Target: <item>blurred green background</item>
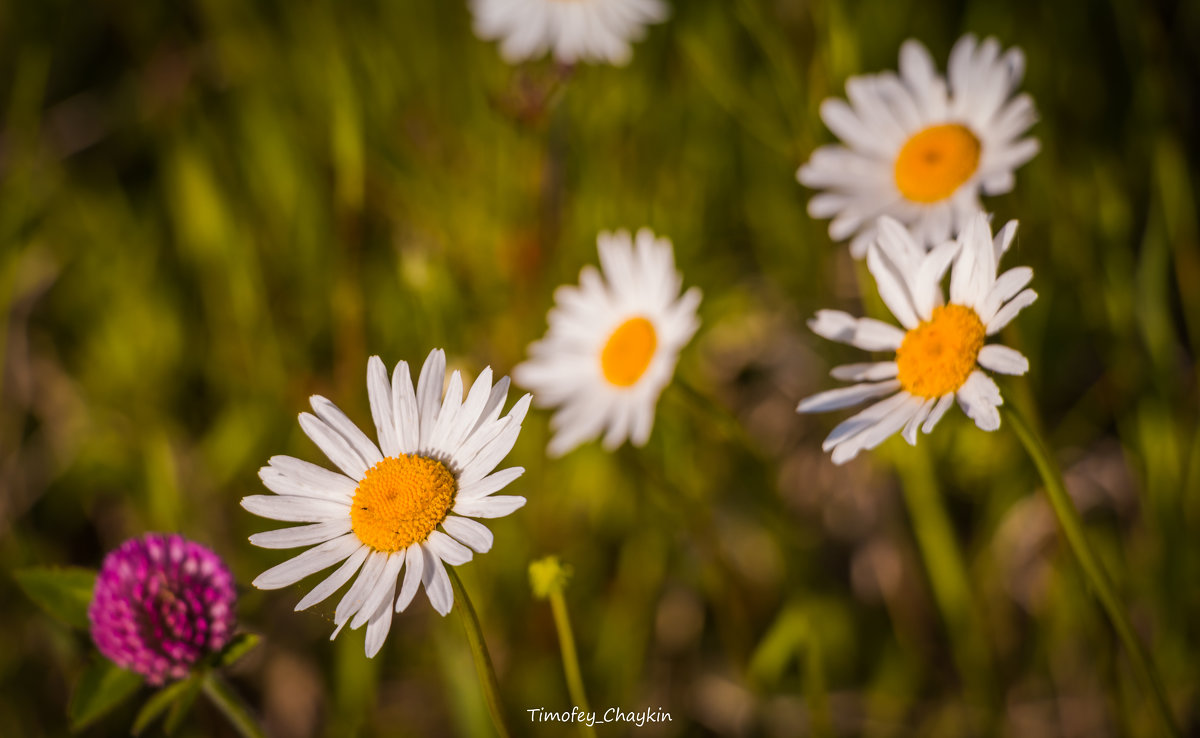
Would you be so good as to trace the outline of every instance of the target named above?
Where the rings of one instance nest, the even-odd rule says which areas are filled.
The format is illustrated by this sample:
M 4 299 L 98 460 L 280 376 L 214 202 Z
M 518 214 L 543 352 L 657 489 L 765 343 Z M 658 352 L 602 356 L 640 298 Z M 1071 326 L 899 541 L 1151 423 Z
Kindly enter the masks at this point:
M 1003 336 L 1032 359 L 1027 379 L 1000 378 L 1007 400 L 1041 417 L 1094 539 L 1162 674 L 1180 724 L 1200 736 L 1200 396 L 1200 249 L 1196 215 L 1200 146 L 1200 2 L 1171 2 L 675 2 L 671 20 L 650 30 L 627 68 L 503 64 L 494 45 L 476 40 L 464 2 L 17 1 L 0 6 L 0 602 L 0 736 L 64 735 L 70 687 L 94 651 L 88 638 L 45 616 L 18 590 L 10 572 L 34 564 L 97 566 L 106 551 L 142 531 L 178 531 L 217 550 L 242 582 L 240 624 L 266 638 L 232 677 L 274 736 L 488 735 L 490 725 L 456 613 L 442 620 L 423 599 L 397 620 L 379 658 L 363 658 L 361 630 L 328 642 L 333 608 L 290 612 L 313 582 L 263 594 L 247 583 L 289 553 L 252 548 L 245 538 L 272 525 L 241 510 L 239 498 L 262 491 L 255 472 L 273 453 L 323 461 L 295 422 L 313 392 L 328 396 L 367 427 L 366 357 L 419 362 L 436 346 L 472 377 L 486 365 L 507 374 L 543 330 L 553 288 L 594 261 L 597 230 L 646 225 L 673 239 L 685 284 L 703 288 L 702 327 L 662 399 L 649 447 L 606 455 L 593 443 L 556 462 L 545 459 L 547 413 L 533 412 L 509 461 L 528 470 L 512 487 L 529 505 L 494 524 L 495 549 L 459 569 L 479 609 L 517 735 L 563 735 L 563 726 L 529 723 L 528 708 L 570 709 L 549 606 L 529 592 L 528 562 L 555 553 L 575 569 L 567 594 L 593 708 L 664 709 L 673 721 L 639 729 L 610 725 L 601 735 L 1153 736 L 1160 728 L 1058 532 L 1033 468 L 1008 428 L 983 434 L 956 410 L 914 451 L 898 440 L 839 469 L 820 450 L 820 440 L 845 413 L 797 417 L 798 399 L 834 385 L 826 370 L 862 354 L 813 337 L 802 322 L 818 308 L 873 309 L 873 282 L 804 210 L 809 196 L 793 175 L 815 146 L 831 140 L 816 110 L 850 75 L 893 68 L 903 39 L 924 40 L 942 68 L 954 39 L 967 30 L 1024 48 L 1043 152 L 1018 172 L 1015 192 L 986 202 L 998 220 L 1022 221 L 1008 265 L 1032 265 L 1040 298 Z M 219 715 L 201 704 L 183 735 L 230 735 Z M 959 559 L 963 589 L 937 592 L 930 573 Z M 126 733 L 135 704 L 86 731 L 95 736 Z M 953 545 L 921 556 L 929 523 Z

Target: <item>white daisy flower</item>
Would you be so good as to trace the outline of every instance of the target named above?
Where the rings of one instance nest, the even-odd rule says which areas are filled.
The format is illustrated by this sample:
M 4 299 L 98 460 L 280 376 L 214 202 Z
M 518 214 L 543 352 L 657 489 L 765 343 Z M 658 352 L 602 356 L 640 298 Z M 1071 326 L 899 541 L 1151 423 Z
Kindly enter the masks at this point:
M 899 76 L 891 72 L 850 78 L 845 85 L 850 102 L 827 98 L 819 109 L 824 122 L 846 145 L 829 145 L 818 148 L 796 176 L 807 187 L 824 190 L 809 201 L 808 211 L 813 218 L 834 218 L 829 227 L 830 238 L 840 241 L 853 236 L 850 246 L 853 257 L 862 258 L 873 239 L 876 216 L 889 214 L 907 226 L 919 244 L 928 249 L 955 236 L 981 208 L 979 194 L 996 195 L 1012 190 L 1015 170 L 1038 153 L 1038 140 L 1022 136 L 1037 119 L 1033 101 L 1028 94 L 1013 95 L 1024 73 L 1024 54 L 1016 47 L 1002 54 L 999 41 L 991 37 L 978 44 L 973 35 L 965 35 L 955 44 L 949 59 L 949 83 L 937 74 L 930 53 L 916 40 L 905 41 L 900 51 Z
M 580 61 L 625 65 L 632 56 L 630 42 L 640 40 L 647 25 L 665 20 L 670 8 L 661 0 L 470 0 L 476 35 L 485 40 L 500 40 L 500 52 L 506 62 L 515 63 L 540 56 L 550 50 L 558 62 L 568 64 Z
M 820 310 L 808 326 L 820 336 L 871 351 L 896 351 L 896 360 L 834 367 L 832 377 L 861 383 L 824 392 L 802 400 L 796 411 L 803 413 L 828 411 L 856 405 L 871 399 L 887 396 L 834 428 L 822 446 L 838 465 L 855 457 L 861 450 L 873 448 L 898 431 L 911 445 L 916 443 L 918 428 L 929 434 L 956 398 L 964 413 L 985 431 L 997 430 L 1001 422 L 997 408 L 1003 401 L 995 382 L 980 369 L 1022 376 L 1028 369 L 1028 361 L 1019 351 L 997 344 L 985 344 L 985 338 L 997 333 L 1038 296 L 1032 289 L 1024 289 L 1034 275 L 1029 267 L 1016 267 L 997 276 L 998 262 L 1012 242 L 1018 223 L 1010 220 L 993 239 L 986 215 L 979 213 L 968 222 L 956 241 L 948 241 L 927 253 L 900 223 L 886 216 L 880 219 L 877 238 L 868 251 L 867 262 L 884 302 L 905 330 L 871 318 L 855 318 L 841 311 Z M 949 304 L 944 304 L 940 282 L 953 261 Z
M 555 435 L 546 449 L 551 456 L 559 456 L 604 433 L 603 446 L 612 451 L 628 438 L 635 446 L 645 445 L 651 432 L 657 398 L 672 378 L 679 352 L 700 326 L 695 312 L 702 296 L 695 286 L 681 296 L 682 276 L 675 269 L 672 244 L 643 227 L 633 241 L 626 230 L 599 233 L 598 246 L 603 274 L 590 264 L 582 269 L 578 286 L 560 286 L 555 293 L 555 306 L 548 314 L 549 332 L 529 347 L 530 358 L 513 369 L 514 381 L 532 390 L 538 407 L 559 407 L 550 422 Z
M 297 612 L 324 600 L 358 574 L 336 607 L 334 638 L 346 623 L 355 629 L 367 624 L 366 654 L 373 658 L 386 639 L 393 613 L 404 611 L 422 584 L 434 609 L 445 616 L 454 604 L 451 583 L 443 564 L 459 565 L 490 549 L 494 538 L 488 527 L 470 518 L 503 518 L 525 504 L 525 497 L 494 495 L 523 473 L 519 466 L 493 472 L 515 443 L 531 399 L 527 393 L 504 417 L 499 417 L 508 393 L 508 376 L 493 385 L 491 368 L 483 370 L 464 398 L 461 373 L 453 371 L 444 398 L 445 354 L 434 349 L 423 364 L 415 393 L 407 362 L 398 363 L 389 382 L 384 363 L 375 355 L 368 362 L 367 386 L 378 446 L 329 400 L 318 395 L 310 398 L 315 415 L 303 412 L 298 419 L 303 430 L 339 469 L 340 473 L 289 456 L 275 456 L 259 471 L 263 484 L 275 494 L 246 496 L 241 505 L 258 516 L 306 525 L 254 534 L 249 541 L 260 547 L 278 549 L 312 546 L 307 551 L 260 574 L 252 584 L 261 589 L 280 589 L 341 562 L 341 566 L 296 604 Z

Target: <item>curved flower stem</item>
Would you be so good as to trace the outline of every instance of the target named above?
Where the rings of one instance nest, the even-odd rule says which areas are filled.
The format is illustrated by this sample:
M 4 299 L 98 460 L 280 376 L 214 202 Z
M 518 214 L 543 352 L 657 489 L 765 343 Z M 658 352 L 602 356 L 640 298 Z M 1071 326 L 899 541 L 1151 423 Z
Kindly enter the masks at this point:
M 222 676 L 215 671 L 209 671 L 203 676 L 202 691 L 228 720 L 237 733 L 244 738 L 264 738 L 264 734 L 245 703 Z
M 586 714 L 590 713 L 590 707 L 586 695 L 573 634 L 563 593 L 560 587 L 550 590 L 549 599 L 561 647 L 564 669 L 571 700 Z M 586 735 L 595 736 L 595 728 L 585 723 L 580 723 L 582 732 Z
M 1151 697 L 1164 727 L 1172 737 L 1181 735 L 1172 715 L 1163 685 L 1146 651 L 1134 632 L 1130 622 L 1097 556 L 1087 540 L 1079 513 L 1067 492 L 1060 472 L 1039 432 L 1014 409 L 1005 404 L 1002 411 L 1041 475 L 1047 495 L 1067 542 L 1124 646 L 1135 673 Z
M 476 612 L 454 567 L 447 567 L 468 641 L 482 689 L 497 733 L 503 738 L 509 738 L 510 734 L 499 696 L 499 689 L 497 679 Z

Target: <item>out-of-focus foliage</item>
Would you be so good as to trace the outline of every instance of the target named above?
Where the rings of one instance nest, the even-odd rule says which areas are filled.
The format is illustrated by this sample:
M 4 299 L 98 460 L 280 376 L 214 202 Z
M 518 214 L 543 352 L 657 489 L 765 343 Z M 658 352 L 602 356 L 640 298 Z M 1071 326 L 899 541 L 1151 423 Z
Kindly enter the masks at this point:
M 105 551 L 146 530 L 178 531 L 219 551 L 241 581 L 240 624 L 265 638 L 233 676 L 274 736 L 488 735 L 489 722 L 456 613 L 442 620 L 422 600 L 398 618 L 379 658 L 364 659 L 361 630 L 329 642 L 333 605 L 290 612 L 311 583 L 263 594 L 247 583 L 289 553 L 251 548 L 246 536 L 271 526 L 239 508 L 240 497 L 261 491 L 255 471 L 274 453 L 321 460 L 295 421 L 311 393 L 326 395 L 367 426 L 366 356 L 415 361 L 444 346 L 454 368 L 508 372 L 544 328 L 552 290 L 594 261 L 597 230 L 648 225 L 673 239 L 686 284 L 703 287 L 702 327 L 662 400 L 650 445 L 606 455 L 594 443 L 556 462 L 545 459 L 546 413 L 533 413 L 510 460 L 528 470 L 513 488 L 529 505 L 494 524 L 495 549 L 459 569 L 480 613 L 517 734 L 562 735 L 563 725 L 529 723 L 527 709 L 570 710 L 550 608 L 529 591 L 527 563 L 553 553 L 575 571 L 566 593 L 592 707 L 669 711 L 673 720 L 636 731 L 653 735 L 1082 736 L 1157 735 L 1152 713 L 1057 532 L 1033 468 L 1008 430 L 983 434 L 955 411 L 916 451 L 899 441 L 840 469 L 819 448 L 836 416 L 797 417 L 797 399 L 832 385 L 825 371 L 856 353 L 809 335 L 802 321 L 820 306 L 859 311 L 876 300 L 859 268 L 808 214 L 794 169 L 829 138 L 816 109 L 849 75 L 892 68 L 904 38 L 921 38 L 941 63 L 962 31 L 1024 48 L 1043 152 L 1019 172 L 1014 193 L 987 201 L 999 221 L 1022 221 L 1011 262 L 1032 265 L 1040 298 L 1004 336 L 1032 359 L 1028 380 L 1001 380 L 1008 401 L 1041 416 L 1092 534 L 1163 676 L 1181 724 L 1200 730 L 1200 444 L 1196 353 L 1200 343 L 1200 237 L 1196 217 L 1200 146 L 1200 2 L 1064 2 L 676 2 L 671 20 L 650 30 L 629 67 L 507 66 L 473 34 L 463 2 L 20 2 L 0 5 L 0 315 L 0 736 L 62 735 L 72 688 L 93 656 L 85 635 L 43 615 L 13 579 L 15 569 L 37 565 L 97 566 Z M 899 480 L 936 478 L 966 570 L 965 620 L 948 624 L 934 598 Z M 201 704 L 179 735 L 228 735 L 219 715 Z M 97 722 L 86 735 L 124 734 L 137 713 L 135 702 Z

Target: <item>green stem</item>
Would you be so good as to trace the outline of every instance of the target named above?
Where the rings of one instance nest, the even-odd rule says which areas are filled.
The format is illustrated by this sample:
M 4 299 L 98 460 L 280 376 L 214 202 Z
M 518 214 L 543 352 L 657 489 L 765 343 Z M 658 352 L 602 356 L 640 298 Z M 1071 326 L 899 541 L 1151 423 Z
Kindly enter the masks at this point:
M 564 596 L 561 589 L 554 589 L 548 594 L 559 640 L 568 688 L 572 700 L 586 715 L 590 710 L 579 664 L 577 651 Z M 582 732 L 586 735 L 595 736 L 594 728 L 586 723 L 580 723 Z
M 929 578 L 934 597 L 948 632 L 957 669 L 974 701 L 981 707 L 992 708 L 992 666 L 987 644 L 983 637 L 982 617 L 973 604 L 967 573 L 944 502 L 924 448 L 915 448 L 895 459 L 906 503 L 919 549 Z
M 461 617 L 475 664 L 478 677 L 497 733 L 503 738 L 510 736 L 499 695 L 499 686 L 493 665 L 486 646 L 478 616 L 454 567 L 447 567 L 454 591 Z
M 209 671 L 204 677 L 202 687 L 204 693 L 228 720 L 237 733 L 244 738 L 264 738 L 264 734 L 251 713 L 249 708 L 226 681 L 216 671 Z
M 1051 456 L 1039 432 L 1024 420 L 1018 412 L 1006 404 L 1002 410 L 1041 475 L 1046 492 L 1064 535 L 1084 573 L 1124 646 L 1137 677 L 1151 697 L 1162 723 L 1170 735 L 1177 737 L 1181 735 L 1172 715 L 1163 685 L 1142 644 L 1135 634 L 1131 624 L 1097 556 L 1087 540 L 1080 515 L 1066 490 L 1061 473 Z

